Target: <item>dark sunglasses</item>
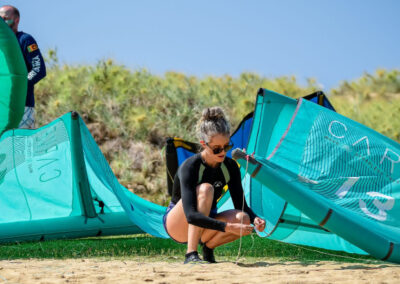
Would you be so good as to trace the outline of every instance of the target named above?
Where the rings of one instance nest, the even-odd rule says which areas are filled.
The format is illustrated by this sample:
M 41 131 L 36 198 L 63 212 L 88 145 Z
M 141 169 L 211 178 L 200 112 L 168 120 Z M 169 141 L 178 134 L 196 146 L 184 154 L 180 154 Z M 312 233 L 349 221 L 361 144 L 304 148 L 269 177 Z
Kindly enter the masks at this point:
M 212 148 L 207 142 L 206 144 L 213 152 L 213 154 L 219 154 L 223 151 L 228 152 L 231 148 L 232 150 L 233 145 L 231 144 L 223 146 L 225 147 L 220 147 Z

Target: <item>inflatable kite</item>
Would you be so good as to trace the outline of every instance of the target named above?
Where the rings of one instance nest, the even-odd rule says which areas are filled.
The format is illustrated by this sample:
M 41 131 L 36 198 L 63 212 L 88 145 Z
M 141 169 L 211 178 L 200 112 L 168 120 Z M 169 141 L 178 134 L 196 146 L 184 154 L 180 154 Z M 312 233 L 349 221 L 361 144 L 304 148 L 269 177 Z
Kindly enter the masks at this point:
M 1 17 L 0 20 L 0 134 L 8 129 L 17 128 L 23 116 L 26 99 L 28 82 L 27 77 L 27 69 L 25 63 L 19 44 L 15 35 Z

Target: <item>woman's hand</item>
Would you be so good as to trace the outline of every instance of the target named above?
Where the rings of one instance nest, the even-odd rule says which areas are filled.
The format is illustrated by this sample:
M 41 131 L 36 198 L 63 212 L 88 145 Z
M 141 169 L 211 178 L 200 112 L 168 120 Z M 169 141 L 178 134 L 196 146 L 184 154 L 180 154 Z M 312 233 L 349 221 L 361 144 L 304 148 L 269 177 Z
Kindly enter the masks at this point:
M 250 225 L 243 224 L 237 223 L 227 223 L 225 228 L 225 232 L 228 232 L 238 236 L 250 235 L 254 228 Z
M 254 225 L 257 231 L 262 232 L 265 230 L 265 226 L 266 224 L 265 220 L 262 219 L 258 217 L 257 216 L 254 220 Z

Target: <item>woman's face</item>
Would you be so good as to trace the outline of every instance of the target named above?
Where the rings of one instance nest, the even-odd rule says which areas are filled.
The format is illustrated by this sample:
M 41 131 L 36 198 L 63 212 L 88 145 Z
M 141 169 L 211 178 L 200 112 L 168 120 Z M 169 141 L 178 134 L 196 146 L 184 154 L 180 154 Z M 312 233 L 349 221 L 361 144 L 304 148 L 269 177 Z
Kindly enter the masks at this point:
M 217 135 L 212 136 L 209 142 L 204 144 L 203 146 L 209 157 L 213 159 L 216 162 L 221 163 L 223 162 L 225 158 L 227 153 L 226 152 L 230 150 L 229 145 L 230 137 L 227 135 L 219 134 L 215 134 Z M 228 150 L 226 149 L 229 148 Z

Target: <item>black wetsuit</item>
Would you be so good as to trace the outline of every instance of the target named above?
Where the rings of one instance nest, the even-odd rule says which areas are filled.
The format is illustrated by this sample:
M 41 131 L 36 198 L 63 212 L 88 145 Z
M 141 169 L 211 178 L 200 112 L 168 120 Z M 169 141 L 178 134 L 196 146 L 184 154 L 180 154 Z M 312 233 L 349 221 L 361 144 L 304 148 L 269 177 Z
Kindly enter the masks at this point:
M 224 163 L 229 174 L 229 181 L 227 182 L 221 165 L 215 168 L 209 166 L 203 162 L 200 153 L 189 158 L 180 166 L 174 179 L 174 183 L 171 202 L 176 204 L 182 197 L 183 207 L 188 223 L 196 226 L 221 231 L 225 231 L 226 223 L 206 216 L 197 210 L 197 199 L 196 188 L 198 184 L 208 183 L 214 186 L 214 197 L 211 211 L 216 210 L 217 201 L 223 192 L 223 188 L 227 183 L 235 209 L 242 210 L 243 190 L 241 182 L 241 178 L 240 171 L 236 162 L 226 156 Z M 244 210 L 249 216 L 252 224 L 256 216 L 246 203 L 244 205 Z

